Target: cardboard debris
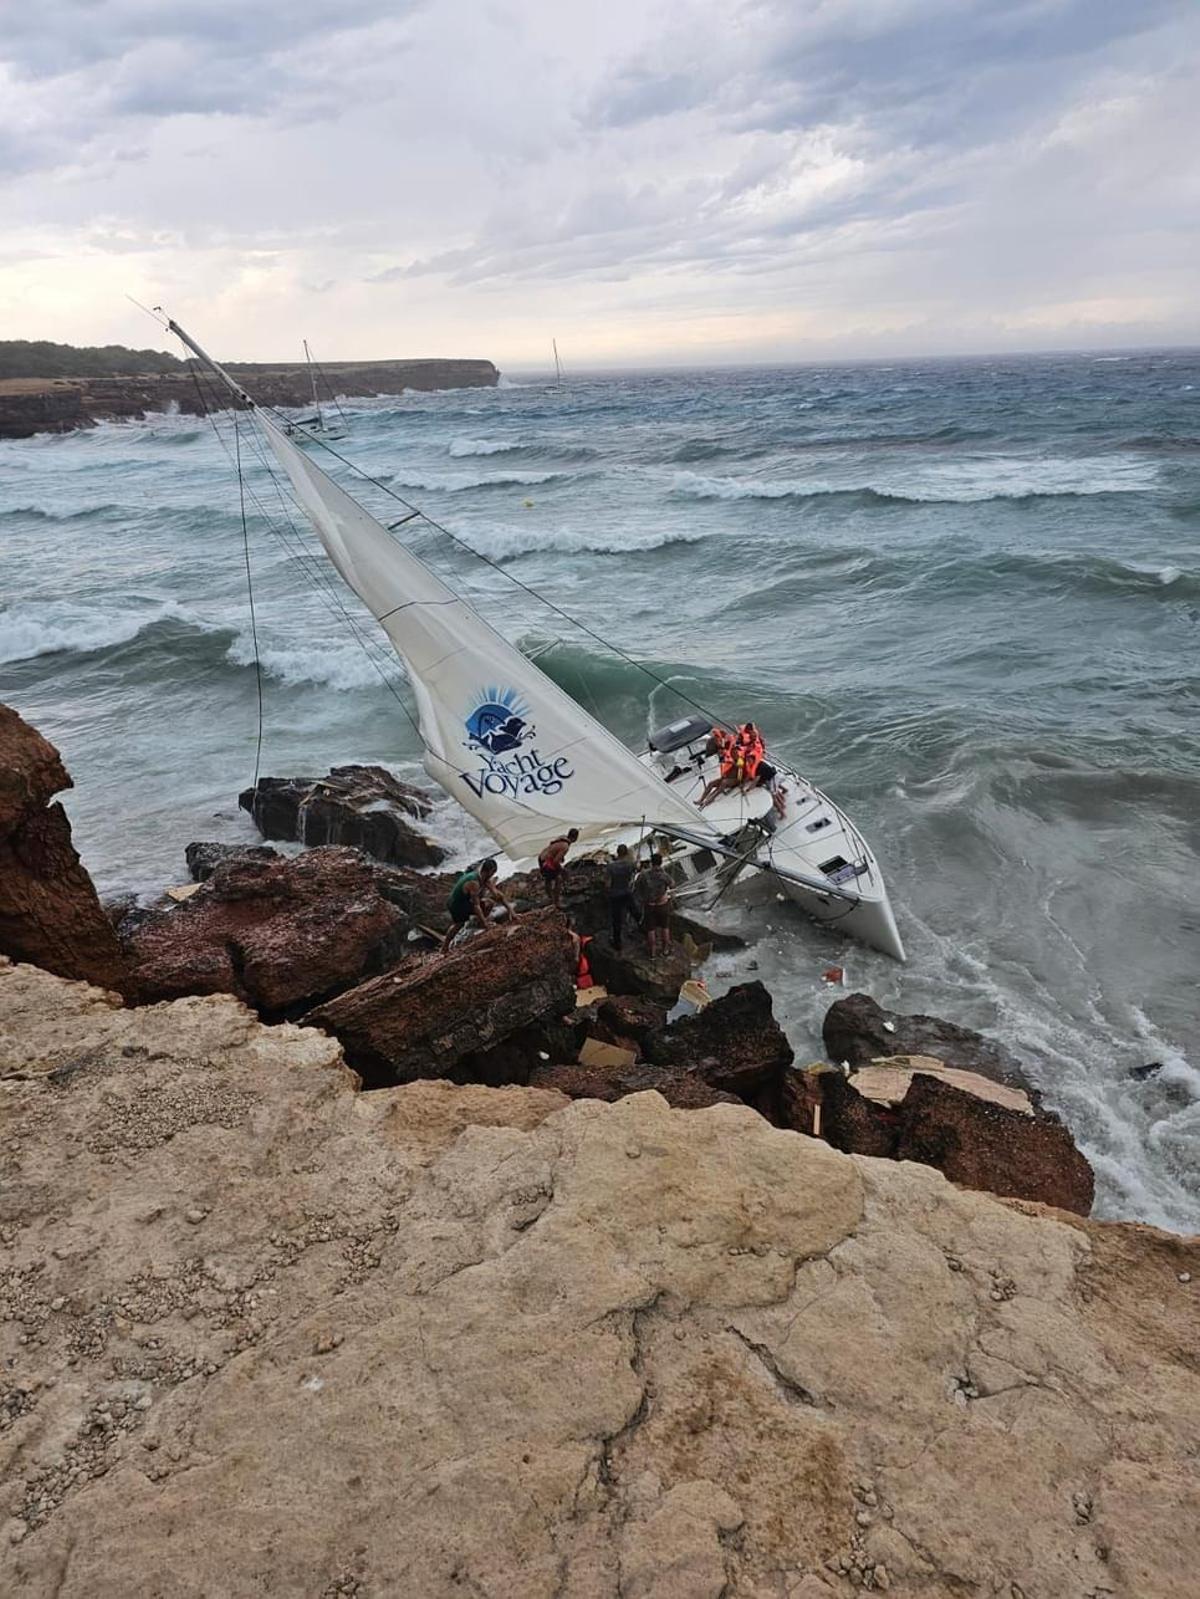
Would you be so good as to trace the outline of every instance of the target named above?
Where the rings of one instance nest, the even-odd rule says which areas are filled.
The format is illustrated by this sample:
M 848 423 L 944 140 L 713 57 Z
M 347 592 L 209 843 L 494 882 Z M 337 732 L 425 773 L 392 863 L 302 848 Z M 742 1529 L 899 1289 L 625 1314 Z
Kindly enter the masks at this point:
M 689 1002 L 698 1010 L 702 1009 L 711 1003 L 712 997 L 702 980 L 689 979 L 682 985 L 679 998 Z
M 705 963 L 711 955 L 713 947 L 711 943 L 701 944 L 696 941 L 690 933 L 685 932 L 681 941 L 681 945 L 690 965 L 694 967 Z
M 608 997 L 608 990 L 603 986 L 595 984 L 588 988 L 576 990 L 575 1003 L 577 1008 L 589 1007 Z
M 635 1065 L 637 1058 L 636 1052 L 591 1038 L 587 1038 L 579 1051 L 578 1061 L 580 1065 L 595 1067 L 602 1069 L 622 1069 Z
M 200 883 L 191 883 L 175 887 L 167 888 L 165 892 L 168 898 L 177 903 L 185 901 L 197 892 L 200 887 Z
M 934 1057 L 900 1055 L 875 1059 L 870 1066 L 859 1069 L 851 1074 L 849 1081 L 859 1093 L 877 1103 L 892 1105 L 903 1101 L 915 1073 L 936 1077 L 961 1090 L 1028 1116 L 1034 1116 L 1034 1108 L 1027 1094 L 1020 1090 L 997 1083 L 976 1073 L 949 1067 Z

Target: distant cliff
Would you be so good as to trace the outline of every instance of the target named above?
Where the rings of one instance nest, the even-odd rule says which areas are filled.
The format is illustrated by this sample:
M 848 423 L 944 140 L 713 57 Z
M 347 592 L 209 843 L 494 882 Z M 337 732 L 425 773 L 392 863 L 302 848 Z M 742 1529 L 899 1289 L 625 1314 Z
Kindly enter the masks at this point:
M 85 368 L 80 374 L 55 377 L 23 376 L 0 378 L 0 438 L 20 438 L 43 432 L 64 432 L 95 425 L 98 421 L 143 417 L 149 412 L 175 409 L 191 415 L 221 403 L 210 380 L 203 381 L 203 402 L 191 369 L 180 364 L 177 371 L 93 376 Z M 500 373 L 491 361 L 471 359 L 424 359 L 323 363 L 321 393 L 355 397 L 455 388 L 496 386 Z M 257 400 L 276 406 L 301 407 L 311 404 L 311 376 L 305 364 L 238 364 L 227 366 Z

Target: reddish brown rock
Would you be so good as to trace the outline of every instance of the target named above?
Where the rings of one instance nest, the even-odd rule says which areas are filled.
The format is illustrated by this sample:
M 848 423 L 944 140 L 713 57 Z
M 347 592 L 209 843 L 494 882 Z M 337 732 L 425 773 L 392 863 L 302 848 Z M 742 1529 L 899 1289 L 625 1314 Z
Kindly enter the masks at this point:
M 38 966 L 57 975 L 124 992 L 127 979 L 125 962 L 113 927 L 72 844 L 70 824 L 61 805 L 48 803 L 54 794 L 73 786 L 56 749 L 8 706 L 0 705 L 0 953 Z
M 919 1071 L 914 1073 L 902 1100 L 894 1104 L 881 1103 L 859 1092 L 839 1069 L 819 1068 L 785 1074 L 783 1100 L 785 1125 L 818 1137 L 847 1153 L 918 1162 L 938 1168 L 951 1182 L 1003 1196 L 1036 1201 L 1087 1216 L 1093 1201 L 1095 1176 L 1060 1119 L 1036 1106 L 1031 1115 Z
M 259 859 L 249 852 L 219 864 L 188 900 L 169 910 L 157 911 L 138 924 L 126 942 L 140 997 L 145 1002 L 213 992 L 232 992 L 272 1018 L 289 1017 L 387 967 L 408 950 L 408 919 L 381 894 L 371 863 L 354 850 L 323 847 L 292 858 Z
M 492 928 L 445 955 L 432 955 L 410 971 L 373 978 L 312 1011 L 304 1020 L 338 1036 L 348 1060 L 370 1086 L 405 1083 L 421 1078 L 449 1078 L 456 1081 L 477 1081 L 479 1057 L 524 1028 L 565 1015 L 574 1009 L 574 949 L 562 918 L 547 914 Z
M 1070 1133 L 1057 1117 L 1041 1110 L 1031 1117 L 966 1092 L 935 1077 L 917 1073 L 901 1106 L 896 1158 L 935 1166 L 955 1183 L 1009 1197 L 1034 1200 L 1088 1216 L 1094 1197 L 1094 1177 L 1091 1167 L 1075 1145 Z
M 425 792 L 399 780 L 381 766 L 335 766 L 324 779 L 262 777 L 257 785 L 240 793 L 239 805 L 248 811 L 264 838 L 300 842 L 311 846 L 338 845 L 359 848 L 377 860 L 401 866 L 428 867 L 441 863 L 447 852 L 406 818 L 426 819 L 432 810 L 432 798 Z
M 703 1109 L 722 1103 L 741 1104 L 736 1096 L 713 1089 L 696 1073 L 640 1063 L 632 1067 L 611 1069 L 578 1064 L 558 1065 L 538 1065 L 530 1073 L 529 1086 L 556 1090 L 573 1099 L 590 1098 L 612 1103 L 627 1095 L 652 1090 L 661 1094 L 673 1108 L 686 1110 Z
M 206 881 L 218 867 L 232 861 L 249 860 L 276 860 L 280 858 L 279 852 L 267 846 L 252 846 L 203 841 L 189 843 L 185 849 L 185 859 L 192 882 Z
M 775 1117 L 783 1074 L 794 1058 L 792 1048 L 774 1017 L 771 996 L 760 981 L 736 986 L 692 1017 L 681 1018 L 648 1045 L 649 1059 L 656 1065 L 687 1069 L 702 1078 L 711 1088 L 737 1096 Z
M 823 1039 L 830 1060 L 853 1068 L 870 1064 L 873 1059 L 902 1055 L 930 1055 L 953 1067 L 974 1071 L 1000 1082 L 1009 1083 L 1032 1092 L 1018 1061 L 1001 1045 L 972 1030 L 933 1016 L 888 1011 L 866 994 L 854 993 L 830 1005 L 823 1024 Z
M 632 995 L 613 995 L 600 1002 L 588 1016 L 588 1030 L 591 1036 L 603 1041 L 624 1044 L 644 1054 L 652 1038 L 661 1033 L 666 1024 L 667 1008 L 651 999 Z

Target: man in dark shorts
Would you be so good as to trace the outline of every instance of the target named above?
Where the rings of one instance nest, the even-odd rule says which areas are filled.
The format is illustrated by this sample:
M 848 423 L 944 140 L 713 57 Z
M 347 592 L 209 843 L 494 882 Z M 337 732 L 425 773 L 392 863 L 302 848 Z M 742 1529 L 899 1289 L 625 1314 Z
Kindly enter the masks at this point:
M 571 828 L 567 834 L 551 840 L 539 854 L 538 863 L 544 885 L 551 904 L 556 908 L 560 907 L 562 881 L 568 852 L 579 836 L 578 829 Z
M 496 902 L 504 906 L 511 918 L 515 916 L 511 905 L 496 881 L 497 863 L 494 858 L 486 858 L 475 867 L 460 875 L 453 887 L 447 905 L 451 920 L 441 948 L 443 954 L 448 953 L 452 941 L 474 917 L 485 931 L 489 925 L 489 913 Z
M 626 844 L 622 844 L 617 847 L 616 858 L 609 863 L 607 869 L 609 903 L 611 916 L 612 942 L 614 950 L 621 951 L 623 926 L 626 916 L 636 927 L 640 920 L 633 892 L 633 881 L 637 871 L 637 865 Z
M 649 866 L 642 870 L 637 879 L 637 889 L 643 911 L 643 925 L 651 957 L 669 954 L 670 934 L 669 928 L 672 894 L 671 881 L 663 868 L 661 854 L 656 852 L 651 855 Z

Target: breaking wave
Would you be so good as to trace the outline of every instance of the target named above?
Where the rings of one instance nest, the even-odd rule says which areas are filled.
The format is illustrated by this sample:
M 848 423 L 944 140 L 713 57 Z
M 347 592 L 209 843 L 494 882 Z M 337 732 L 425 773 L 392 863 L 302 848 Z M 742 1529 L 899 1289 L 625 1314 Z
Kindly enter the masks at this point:
M 0 610 L 0 663 L 11 663 L 63 652 L 89 654 L 129 642 L 145 630 L 168 619 L 204 626 L 189 612 L 172 600 L 146 608 L 121 612 L 61 600 L 44 605 L 10 606 Z
M 552 470 L 534 471 L 511 471 L 477 474 L 431 473 L 411 473 L 394 475 L 390 480 L 398 486 L 409 489 L 457 493 L 489 488 L 542 486 L 548 483 L 569 478 L 572 473 Z
M 706 529 L 638 529 L 626 524 L 618 524 L 608 528 L 592 525 L 584 528 L 494 523 L 487 526 L 471 528 L 465 541 L 474 549 L 493 560 L 504 561 L 526 555 L 548 553 L 579 554 L 634 554 L 665 549 L 675 545 L 698 544 L 710 536 Z
M 800 499 L 829 496 L 856 496 L 879 503 L 975 503 L 992 500 L 1029 500 L 1047 497 L 1075 497 L 1144 492 L 1157 486 L 1158 465 L 1137 457 L 1064 458 L 1043 460 L 998 457 L 977 461 L 944 462 L 898 473 L 895 481 L 840 482 L 825 478 L 801 479 L 743 479 L 705 476 L 687 471 L 674 474 L 672 494 L 697 500 Z

